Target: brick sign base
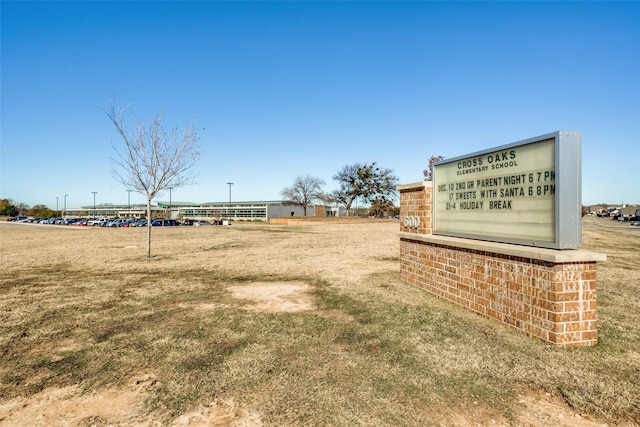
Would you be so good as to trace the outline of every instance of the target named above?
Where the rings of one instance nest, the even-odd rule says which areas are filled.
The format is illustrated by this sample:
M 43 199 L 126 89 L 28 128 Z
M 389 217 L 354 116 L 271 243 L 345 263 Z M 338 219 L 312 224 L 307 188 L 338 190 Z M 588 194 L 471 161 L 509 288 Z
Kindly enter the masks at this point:
M 419 183 L 399 186 L 401 214 L 400 250 L 401 276 L 402 280 L 486 317 L 500 321 L 510 327 L 559 347 L 591 346 L 597 343 L 596 278 L 596 262 L 606 260 L 606 255 L 582 250 L 556 250 L 432 235 L 430 226 L 431 210 L 431 182 Z

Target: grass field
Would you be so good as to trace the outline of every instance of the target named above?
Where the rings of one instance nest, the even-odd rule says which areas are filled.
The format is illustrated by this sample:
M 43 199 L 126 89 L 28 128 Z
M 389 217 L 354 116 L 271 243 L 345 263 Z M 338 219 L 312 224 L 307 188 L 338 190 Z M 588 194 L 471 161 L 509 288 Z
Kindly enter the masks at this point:
M 301 225 L 234 224 L 230 227 L 154 227 L 151 259 L 145 258 L 145 229 L 59 228 L 48 226 L 4 224 L 0 227 L 0 425 L 62 425 L 85 426 L 118 425 L 335 425 L 423 425 L 640 425 L 640 232 L 591 218 L 584 221 L 583 248 L 608 254 L 608 261 L 598 265 L 599 342 L 594 348 L 556 349 L 459 308 L 399 281 L 398 222 Z

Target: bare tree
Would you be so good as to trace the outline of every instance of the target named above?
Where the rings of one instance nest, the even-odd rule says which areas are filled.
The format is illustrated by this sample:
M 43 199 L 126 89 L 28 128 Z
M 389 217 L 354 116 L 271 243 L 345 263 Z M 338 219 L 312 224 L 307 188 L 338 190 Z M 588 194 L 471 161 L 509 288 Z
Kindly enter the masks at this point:
M 27 204 L 23 202 L 18 202 L 20 203 L 15 204 L 16 211 L 16 215 L 21 216 L 27 216 L 30 208 L 30 205 Z
M 188 126 L 181 132 L 176 128 L 166 129 L 163 124 L 164 114 L 160 113 L 152 117 L 146 127 L 138 122 L 132 131 L 127 130 L 124 115 L 126 106 L 116 107 L 114 101 L 103 109 L 122 139 L 122 147 L 114 146 L 116 155 L 113 159 L 115 166 L 113 173 L 114 178 L 126 187 L 145 196 L 147 201 L 147 257 L 151 257 L 151 201 L 159 193 L 171 187 L 180 187 L 193 182 L 193 176 L 188 173 L 200 157 L 198 144 L 199 137 L 192 124 Z
M 322 191 L 322 188 L 325 184 L 324 180 L 308 175 L 303 177 L 299 176 L 296 177 L 292 186 L 284 188 L 281 192 L 282 197 L 287 201 L 295 205 L 303 207 L 305 217 L 307 214 L 307 206 L 315 200 L 318 200 L 326 197 Z

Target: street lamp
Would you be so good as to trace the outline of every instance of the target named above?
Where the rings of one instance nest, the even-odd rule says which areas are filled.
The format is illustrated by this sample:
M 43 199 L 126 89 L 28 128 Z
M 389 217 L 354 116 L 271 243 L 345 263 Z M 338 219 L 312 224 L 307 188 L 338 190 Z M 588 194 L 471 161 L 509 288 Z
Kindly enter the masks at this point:
M 129 217 L 131 217 L 131 207 L 130 198 L 130 194 L 132 190 L 126 190 L 128 193 L 128 203 Z
M 65 194 L 64 197 L 64 203 L 63 218 L 67 217 L 66 216 L 66 202 L 68 195 L 69 194 Z
M 231 200 L 231 186 L 235 184 L 232 182 L 227 182 L 227 183 L 229 186 L 229 205 L 228 214 L 228 218 L 230 218 Z
M 172 216 L 171 210 L 172 196 L 172 190 L 175 188 L 171 187 L 168 187 L 170 193 L 169 206 L 169 216 L 170 220 Z
M 95 191 L 92 192 L 93 196 L 93 211 L 94 209 L 93 215 L 96 216 L 96 196 L 97 192 Z
M 58 214 L 59 208 L 59 200 L 58 202 L 59 197 L 57 195 L 56 197 L 56 215 Z

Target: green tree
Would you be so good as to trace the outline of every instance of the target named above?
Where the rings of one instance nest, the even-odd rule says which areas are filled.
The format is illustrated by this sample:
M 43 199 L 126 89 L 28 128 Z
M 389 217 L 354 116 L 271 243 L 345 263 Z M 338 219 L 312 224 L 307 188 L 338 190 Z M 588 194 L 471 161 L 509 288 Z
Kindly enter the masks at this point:
M 333 178 L 339 183 L 339 188 L 331 193 L 332 200 L 345 206 L 348 212 L 349 212 L 354 201 L 359 198 L 368 203 L 378 199 L 385 200 L 391 199 L 395 195 L 398 178 L 394 175 L 392 170 L 378 167 L 375 162 L 368 164 L 360 164 L 358 163 L 344 166 Z
M 372 201 L 371 206 L 369 210 L 369 215 L 375 217 L 383 217 L 388 216 L 395 215 L 395 207 L 393 201 L 388 199 L 380 198 L 381 199 L 376 199 Z
M 46 205 L 39 204 L 41 205 L 36 205 L 29 209 L 28 214 L 29 216 L 36 217 L 48 217 L 49 213 L 52 212 Z
M 17 215 L 17 209 L 12 200 L 10 199 L 0 199 L 0 216 L 8 216 L 13 217 Z

